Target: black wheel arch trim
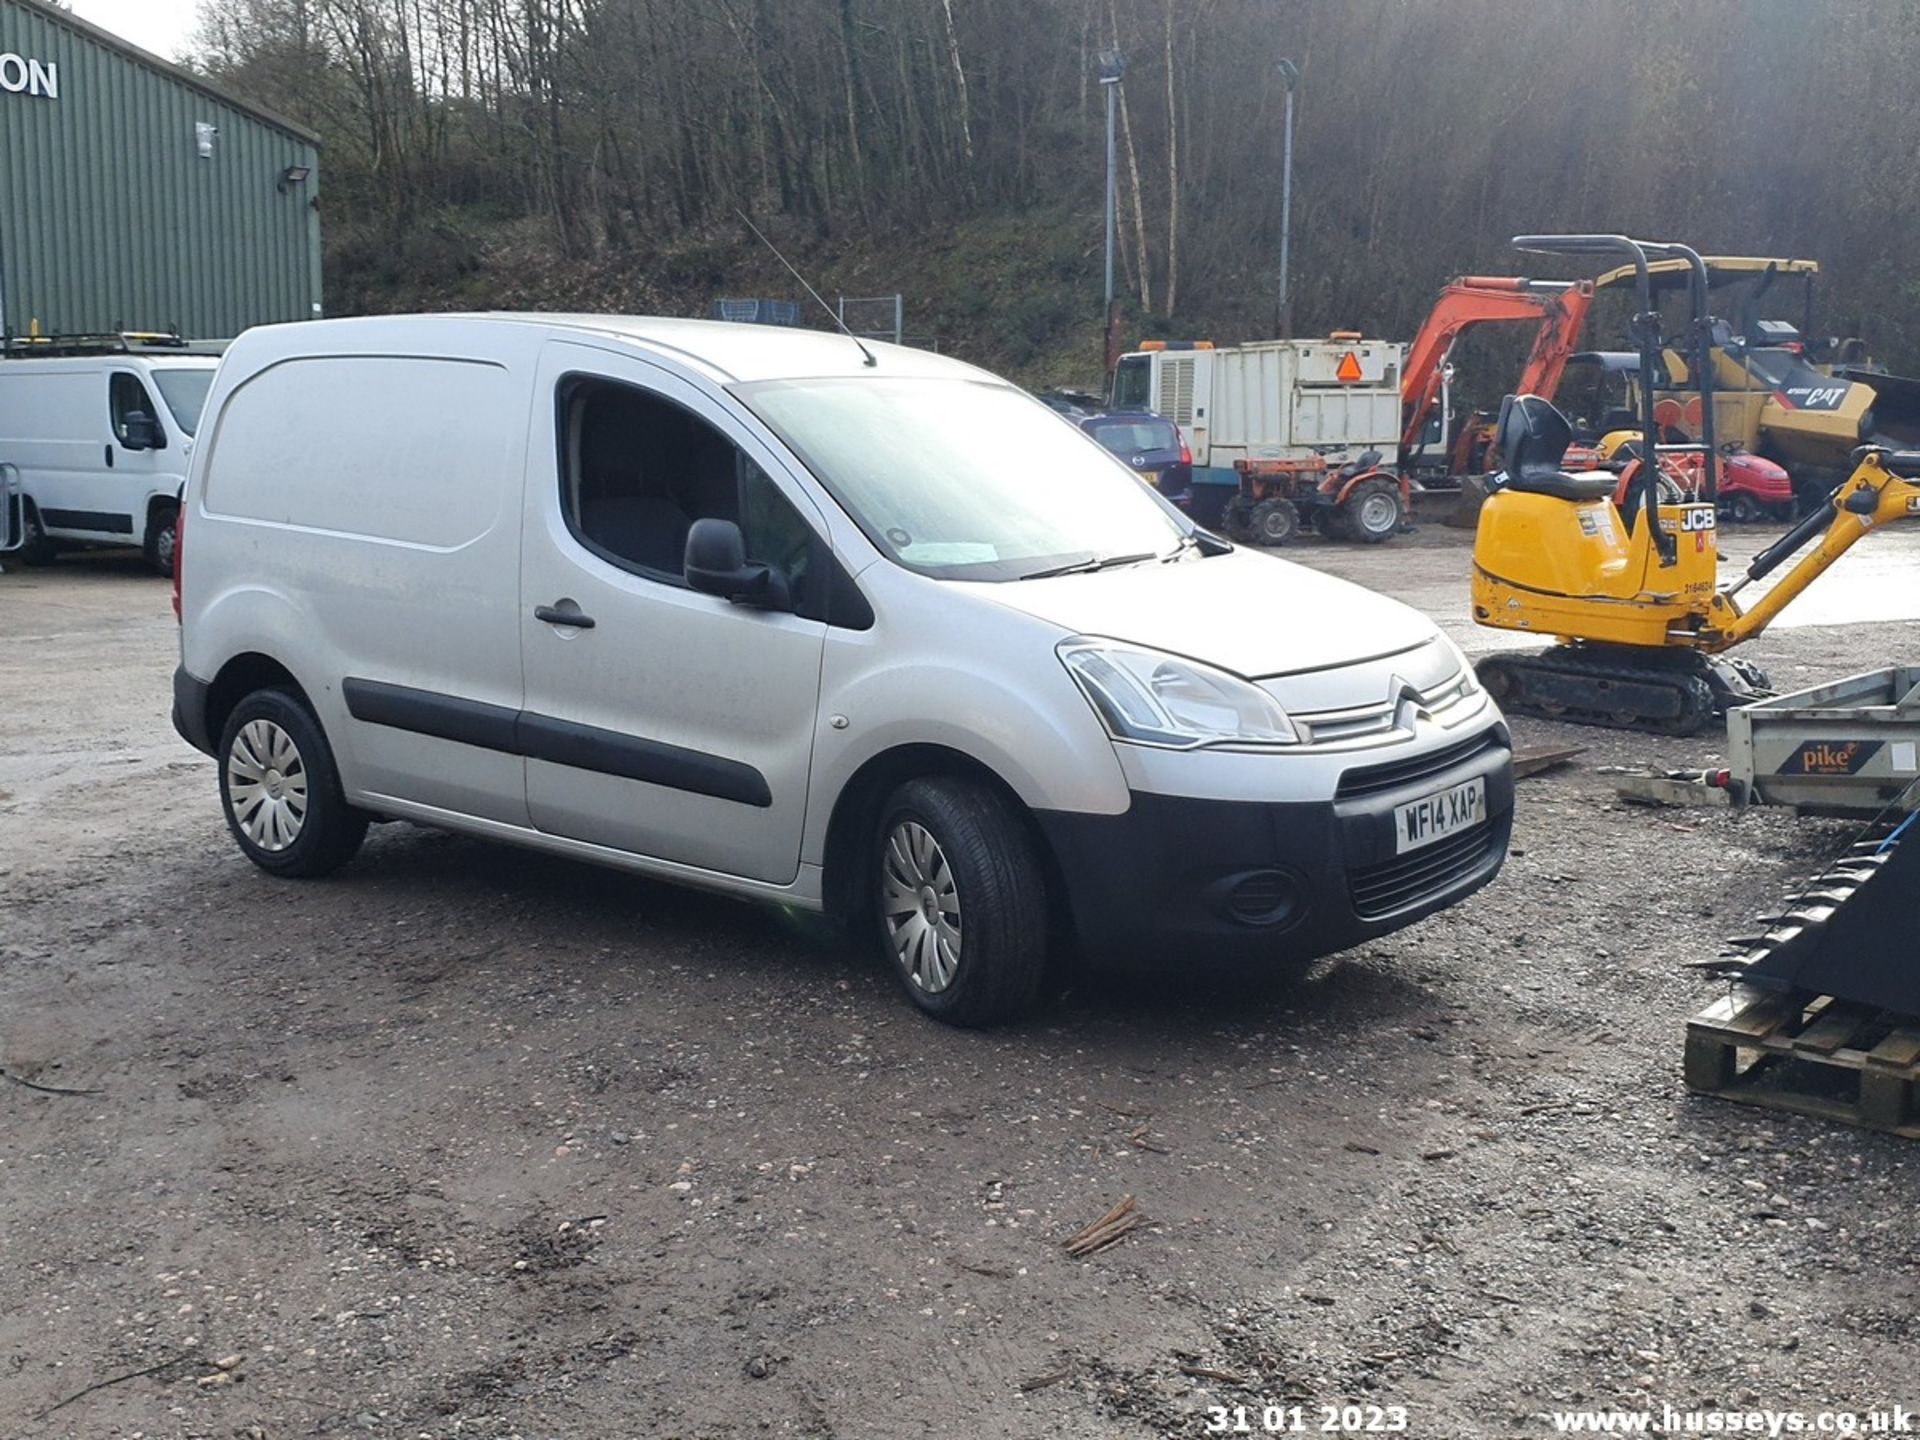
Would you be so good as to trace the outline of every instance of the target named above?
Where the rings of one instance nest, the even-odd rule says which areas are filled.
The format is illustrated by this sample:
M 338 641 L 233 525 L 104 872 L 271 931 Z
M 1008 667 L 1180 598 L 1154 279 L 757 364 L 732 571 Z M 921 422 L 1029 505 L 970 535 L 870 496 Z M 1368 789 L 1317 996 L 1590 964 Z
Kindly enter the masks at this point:
M 193 676 L 182 666 L 178 666 L 173 675 L 173 699 L 171 719 L 176 732 L 192 747 L 208 755 L 215 755 L 216 743 L 208 728 L 209 699 L 213 684 Z

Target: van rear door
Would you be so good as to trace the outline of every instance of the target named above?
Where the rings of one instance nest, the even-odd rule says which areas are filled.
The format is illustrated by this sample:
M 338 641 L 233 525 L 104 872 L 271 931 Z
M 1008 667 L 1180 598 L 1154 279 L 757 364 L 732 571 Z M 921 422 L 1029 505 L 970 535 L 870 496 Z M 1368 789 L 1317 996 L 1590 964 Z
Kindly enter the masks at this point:
M 780 567 L 801 597 L 826 580 L 821 518 L 773 453 L 697 386 L 645 361 L 575 344 L 553 343 L 543 355 L 528 475 L 522 557 L 522 644 L 526 697 L 521 723 L 530 817 L 541 830 L 699 869 L 786 885 L 798 874 L 826 627 L 823 621 L 731 603 L 687 588 L 682 573 L 687 529 L 696 518 L 726 518 L 743 526 L 748 558 Z

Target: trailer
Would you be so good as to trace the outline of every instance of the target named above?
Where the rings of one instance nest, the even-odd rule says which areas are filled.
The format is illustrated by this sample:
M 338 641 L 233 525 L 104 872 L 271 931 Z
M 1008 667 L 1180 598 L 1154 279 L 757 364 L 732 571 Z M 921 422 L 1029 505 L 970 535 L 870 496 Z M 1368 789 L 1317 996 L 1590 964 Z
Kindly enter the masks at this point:
M 1181 425 L 1193 454 L 1192 512 L 1198 520 L 1247 542 L 1279 545 L 1303 528 L 1375 543 L 1400 529 L 1409 505 L 1409 486 L 1389 461 L 1399 447 L 1405 344 L 1368 339 L 1356 332 L 1338 332 L 1320 339 L 1266 341 L 1219 348 L 1208 342 L 1146 342 L 1120 358 L 1115 370 L 1109 408 L 1118 411 L 1152 411 Z
M 1920 666 L 1891 667 L 1745 705 L 1728 711 L 1729 790 L 1746 803 L 1788 805 L 1813 814 L 1875 816 L 1892 804 L 1920 804 Z

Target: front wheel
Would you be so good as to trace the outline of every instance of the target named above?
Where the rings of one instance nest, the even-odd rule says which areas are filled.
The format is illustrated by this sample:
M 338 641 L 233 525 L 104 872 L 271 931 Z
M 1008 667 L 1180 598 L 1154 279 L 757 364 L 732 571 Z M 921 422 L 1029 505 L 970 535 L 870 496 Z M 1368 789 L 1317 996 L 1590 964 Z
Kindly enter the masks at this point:
M 1354 487 L 1340 507 L 1344 532 L 1352 538 L 1366 544 L 1379 544 L 1392 537 L 1402 525 L 1403 503 L 1399 487 L 1383 476 L 1362 481 Z
M 1015 1018 L 1036 1003 L 1044 979 L 1047 947 L 1047 897 L 1037 845 L 1011 805 L 993 790 L 965 780 L 931 776 L 902 784 L 887 801 L 875 836 L 872 883 L 877 930 L 887 958 L 913 1002 L 932 1017 L 958 1026 L 987 1026 Z
M 1250 537 L 1253 543 L 1267 547 L 1277 547 L 1285 544 L 1299 531 L 1299 511 L 1292 501 L 1283 497 L 1272 497 L 1261 502 L 1253 508 L 1249 518 Z
M 342 867 L 360 849 L 370 818 L 349 806 L 343 796 L 334 759 L 319 724 L 302 701 L 284 690 L 262 689 L 245 696 L 227 718 L 220 745 L 219 789 L 227 825 L 244 854 L 260 868 L 278 876 L 300 878 L 324 875 Z
M 1222 533 L 1235 542 L 1245 544 L 1254 542 L 1251 522 L 1252 502 L 1243 494 L 1237 494 L 1231 498 L 1223 508 L 1220 518 L 1219 527 Z

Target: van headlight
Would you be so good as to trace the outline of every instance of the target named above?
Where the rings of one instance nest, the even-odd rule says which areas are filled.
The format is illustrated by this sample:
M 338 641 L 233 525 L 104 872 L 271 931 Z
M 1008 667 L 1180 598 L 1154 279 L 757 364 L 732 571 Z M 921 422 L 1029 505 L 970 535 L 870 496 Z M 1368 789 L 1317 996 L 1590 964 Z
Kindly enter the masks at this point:
M 1115 739 L 1181 749 L 1217 744 L 1274 746 L 1299 744 L 1301 739 L 1281 706 L 1262 688 L 1236 675 L 1181 656 L 1108 640 L 1073 638 L 1057 646 L 1060 658 Z

